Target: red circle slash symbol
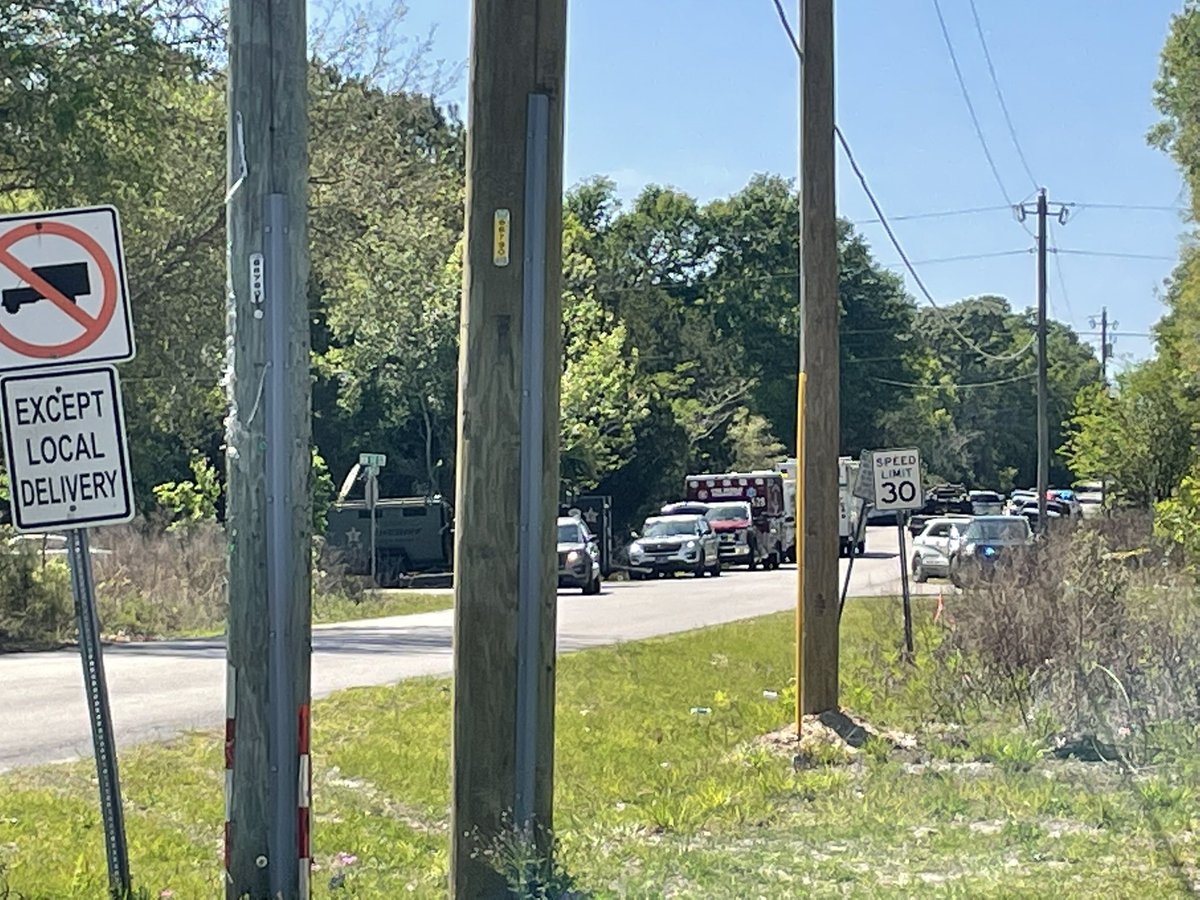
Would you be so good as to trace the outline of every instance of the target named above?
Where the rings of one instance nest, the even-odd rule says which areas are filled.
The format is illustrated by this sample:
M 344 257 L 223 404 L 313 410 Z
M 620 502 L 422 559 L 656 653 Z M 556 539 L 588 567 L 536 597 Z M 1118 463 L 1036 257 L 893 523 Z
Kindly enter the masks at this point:
M 32 343 L 19 338 L 0 325 L 0 344 L 19 354 L 36 359 L 55 359 L 71 356 L 87 348 L 102 335 L 111 321 L 117 306 L 117 278 L 112 262 L 96 240 L 78 228 L 58 222 L 49 221 L 28 223 L 0 236 L 0 266 L 14 273 L 56 307 L 82 327 L 83 333 L 67 341 L 48 345 Z M 95 318 L 78 307 L 71 299 L 11 253 L 10 248 L 25 238 L 46 235 L 61 237 L 79 246 L 99 268 L 102 285 L 102 304 Z

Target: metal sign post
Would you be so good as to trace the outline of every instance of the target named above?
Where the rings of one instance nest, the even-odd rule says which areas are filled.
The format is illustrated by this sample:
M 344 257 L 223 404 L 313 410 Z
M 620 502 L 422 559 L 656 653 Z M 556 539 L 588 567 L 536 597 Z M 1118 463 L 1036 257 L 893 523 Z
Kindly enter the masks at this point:
M 915 652 L 913 634 L 910 590 L 905 532 L 907 525 L 907 512 L 897 512 L 897 519 L 899 535 L 899 550 L 902 590 L 905 645 L 906 651 L 909 661 L 913 660 Z
M 884 511 L 895 511 L 897 518 L 900 572 L 901 577 L 906 653 L 911 661 L 914 651 L 907 553 L 905 535 L 907 513 L 923 505 L 920 456 L 917 449 L 875 451 L 871 452 L 871 474 L 875 508 Z
M 364 499 L 369 513 L 370 531 L 370 572 L 372 584 L 378 585 L 377 545 L 377 506 L 379 490 L 378 485 L 378 469 L 372 466 L 367 469 L 364 490 Z
M 839 604 L 839 618 L 844 610 L 856 555 L 854 550 L 863 540 L 866 526 L 867 510 L 873 505 L 875 498 L 872 457 L 872 451 L 863 450 L 860 457 L 860 464 L 852 491 L 853 496 L 860 500 L 858 517 L 854 542 L 852 546 Z
M 103 824 L 105 835 L 110 887 L 114 896 L 124 898 L 131 895 L 131 882 L 114 738 L 103 664 L 90 555 L 88 532 L 83 529 L 70 529 L 68 533 L 70 570 L 85 683 L 97 767 Z

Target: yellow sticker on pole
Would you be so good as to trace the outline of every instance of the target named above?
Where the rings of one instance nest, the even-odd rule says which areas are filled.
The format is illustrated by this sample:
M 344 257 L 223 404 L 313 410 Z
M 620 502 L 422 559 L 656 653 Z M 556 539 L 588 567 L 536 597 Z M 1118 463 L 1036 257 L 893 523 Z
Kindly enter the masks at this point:
M 496 209 L 494 216 L 493 262 L 496 266 L 501 267 L 508 266 L 510 259 L 510 225 L 511 215 L 509 209 Z

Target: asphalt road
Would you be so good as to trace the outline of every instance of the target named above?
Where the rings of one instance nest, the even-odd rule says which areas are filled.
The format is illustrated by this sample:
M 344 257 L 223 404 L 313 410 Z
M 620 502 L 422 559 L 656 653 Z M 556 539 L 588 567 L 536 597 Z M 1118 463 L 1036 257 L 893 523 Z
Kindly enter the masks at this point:
M 682 631 L 792 608 L 796 597 L 796 568 L 787 566 L 775 572 L 728 570 L 719 578 L 680 577 L 653 581 L 606 583 L 600 596 L 586 597 L 577 592 L 559 592 L 559 652 Z M 104 655 L 116 734 L 120 746 L 165 739 L 188 730 L 219 727 L 224 717 L 225 656 L 222 638 L 107 646 Z M 80 659 L 75 650 L 0 656 L 0 699 L 5 713 L 0 733 L 0 769 L 75 758 L 92 754 Z M 425 614 L 362 621 L 314 628 L 313 693 L 317 697 L 350 687 L 393 683 L 407 677 L 451 673 L 452 610 Z M 851 597 L 900 594 L 896 529 L 869 528 L 866 555 L 855 560 L 851 583 Z M 938 592 L 938 584 L 913 585 L 923 593 Z M 843 578 L 849 561 L 841 560 Z

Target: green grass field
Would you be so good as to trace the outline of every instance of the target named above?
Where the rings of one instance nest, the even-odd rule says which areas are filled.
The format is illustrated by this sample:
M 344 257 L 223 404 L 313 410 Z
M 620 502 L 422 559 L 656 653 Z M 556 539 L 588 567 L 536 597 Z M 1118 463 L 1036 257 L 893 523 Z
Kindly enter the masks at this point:
M 898 604 L 890 600 L 855 600 L 847 608 L 841 677 L 845 705 L 874 725 L 916 735 L 920 749 L 897 752 L 878 740 L 852 755 L 832 745 L 826 759 L 796 771 L 791 754 L 755 739 L 788 723 L 792 669 L 792 617 L 786 613 L 666 638 L 580 652 L 561 658 L 559 670 L 556 822 L 563 862 L 580 889 L 596 897 L 908 897 L 1185 896 L 1197 880 L 1200 754 L 1182 753 L 1132 775 L 1108 764 L 1044 759 L 1035 739 L 993 720 L 954 732 L 927 727 L 930 681 L 927 666 L 901 663 Z M 442 897 L 446 892 L 450 684 L 425 678 L 390 687 L 350 690 L 316 704 L 314 714 L 316 897 Z M 154 897 L 210 898 L 220 895 L 220 838 L 223 813 L 221 745 L 217 734 L 205 734 L 126 752 L 121 762 L 134 879 Z M 0 779 L 0 897 L 41 898 L 103 897 L 105 880 L 101 829 L 90 762 L 14 772 Z M 936 638 L 928 606 L 917 605 L 919 656 Z

